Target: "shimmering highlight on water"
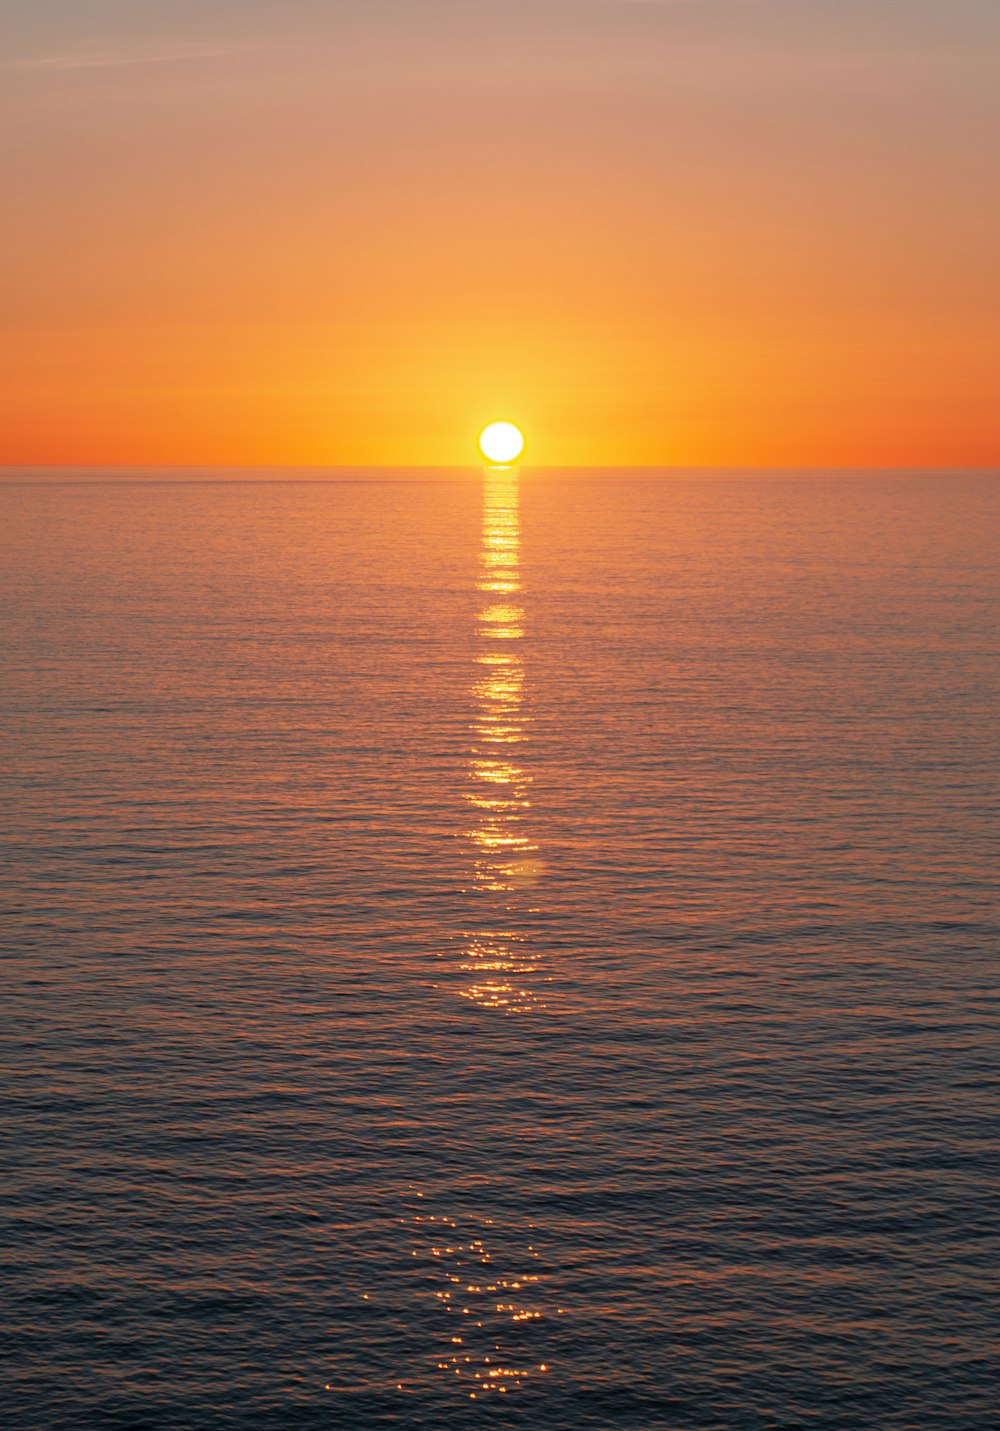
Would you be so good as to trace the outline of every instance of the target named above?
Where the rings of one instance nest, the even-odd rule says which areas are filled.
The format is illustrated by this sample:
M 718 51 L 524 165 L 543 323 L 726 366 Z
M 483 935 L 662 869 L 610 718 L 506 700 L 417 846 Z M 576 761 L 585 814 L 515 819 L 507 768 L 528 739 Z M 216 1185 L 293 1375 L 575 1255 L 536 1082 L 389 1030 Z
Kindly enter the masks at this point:
M 544 866 L 529 833 L 530 776 L 514 749 L 527 741 L 527 717 L 524 709 L 525 665 L 517 647 L 497 643 L 520 643 L 525 635 L 523 607 L 492 600 L 498 590 L 510 596 L 520 592 L 520 477 L 516 468 L 486 468 L 483 480 L 483 530 L 478 589 L 486 599 L 477 616 L 479 649 L 475 661 L 486 670 L 474 680 L 469 802 L 475 819 L 468 836 L 474 848 L 473 890 L 476 899 L 477 926 L 465 934 L 463 971 L 471 976 L 463 995 L 482 1006 L 512 1014 L 543 1007 L 537 990 L 540 954 L 538 943 L 519 930 L 524 915 L 524 891 L 538 883 Z

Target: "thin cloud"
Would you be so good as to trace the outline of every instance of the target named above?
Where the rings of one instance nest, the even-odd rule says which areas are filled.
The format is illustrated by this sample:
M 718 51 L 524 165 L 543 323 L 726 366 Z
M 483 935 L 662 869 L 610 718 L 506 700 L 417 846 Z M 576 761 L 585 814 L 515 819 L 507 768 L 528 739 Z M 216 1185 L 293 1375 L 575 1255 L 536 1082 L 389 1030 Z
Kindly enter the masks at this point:
M 86 70 L 105 69 L 191 62 L 216 58 L 228 53 L 228 49 L 198 45 L 175 45 L 122 47 L 100 51 L 85 51 L 25 58 L 9 62 L 6 67 L 37 73 L 57 73 Z

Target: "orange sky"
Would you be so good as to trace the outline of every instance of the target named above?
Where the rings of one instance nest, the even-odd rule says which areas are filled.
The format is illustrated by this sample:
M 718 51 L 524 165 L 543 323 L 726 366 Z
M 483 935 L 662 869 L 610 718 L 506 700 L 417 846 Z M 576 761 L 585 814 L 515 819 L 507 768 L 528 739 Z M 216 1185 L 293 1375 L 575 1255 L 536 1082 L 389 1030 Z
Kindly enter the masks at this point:
M 1000 466 L 1000 6 L 987 0 L 353 0 L 10 0 L 0 21 L 3 292 L 0 296 L 0 464 L 470 463 L 477 428 L 497 414 L 523 422 L 538 464 Z

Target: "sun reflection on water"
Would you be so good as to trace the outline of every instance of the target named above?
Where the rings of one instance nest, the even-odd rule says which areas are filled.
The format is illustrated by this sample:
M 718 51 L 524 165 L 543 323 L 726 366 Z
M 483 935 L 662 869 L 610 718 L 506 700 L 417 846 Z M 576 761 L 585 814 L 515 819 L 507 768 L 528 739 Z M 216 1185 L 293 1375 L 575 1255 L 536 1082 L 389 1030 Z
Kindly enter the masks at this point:
M 473 890 L 485 903 L 478 926 L 465 934 L 461 969 L 468 977 L 462 995 L 483 1007 L 514 1015 L 543 1007 L 536 987 L 540 980 L 538 959 L 526 935 L 517 929 L 520 915 L 526 913 L 525 894 L 537 884 L 543 868 L 527 826 L 531 778 L 518 758 L 518 747 L 526 743 L 525 665 L 517 644 L 525 637 L 525 612 L 516 599 L 521 590 L 519 474 L 514 469 L 487 469 L 484 475 L 482 539 L 478 589 L 485 599 L 477 617 L 477 676 L 472 687 L 473 709 L 466 799 L 474 818 L 468 836 L 473 852 Z
M 476 622 L 475 670 L 471 681 L 465 799 L 469 819 L 464 828 L 467 884 L 472 907 L 461 933 L 461 952 L 451 965 L 461 977 L 458 993 L 483 1010 L 509 1017 L 546 1009 L 539 991 L 548 981 L 532 932 L 543 865 L 530 831 L 531 778 L 524 759 L 528 725 L 525 664 L 521 649 L 527 623 L 520 595 L 519 479 L 516 470 L 492 469 L 484 474 L 482 543 L 477 588 L 483 598 Z M 411 1185 L 409 1214 L 402 1218 L 410 1244 L 408 1261 L 419 1282 L 422 1298 L 432 1301 L 440 1331 L 433 1354 L 433 1369 L 463 1398 L 479 1401 L 506 1395 L 549 1376 L 552 1321 L 565 1310 L 547 1306 L 543 1272 L 532 1223 L 483 1216 L 470 1188 L 453 1187 L 446 1205 Z M 393 1383 L 400 1392 L 416 1393 L 418 1384 L 402 1378 Z M 473 1188 L 481 1193 L 484 1180 L 475 1178 Z
M 452 1215 L 426 1202 L 406 1220 L 412 1241 L 411 1255 L 426 1291 L 434 1300 L 441 1318 L 435 1367 L 455 1389 L 473 1400 L 510 1392 L 549 1373 L 549 1364 L 538 1342 L 537 1324 L 561 1312 L 545 1306 L 540 1254 L 530 1239 L 532 1224 L 518 1230 L 516 1254 L 511 1252 L 511 1229 L 486 1217 L 471 1224 L 463 1214 Z

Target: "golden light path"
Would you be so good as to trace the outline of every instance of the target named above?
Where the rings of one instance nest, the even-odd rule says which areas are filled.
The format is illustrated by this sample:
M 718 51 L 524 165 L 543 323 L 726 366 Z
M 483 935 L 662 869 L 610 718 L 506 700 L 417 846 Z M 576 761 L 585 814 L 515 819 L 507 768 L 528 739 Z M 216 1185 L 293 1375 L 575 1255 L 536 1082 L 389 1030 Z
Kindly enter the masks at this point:
M 516 466 L 492 464 L 484 472 L 482 530 L 477 589 L 481 593 L 470 710 L 466 800 L 471 817 L 464 831 L 472 870 L 466 891 L 472 902 L 461 938 L 459 994 L 493 1017 L 547 1013 L 538 988 L 549 981 L 530 936 L 542 867 L 528 828 L 531 778 L 521 761 L 529 719 L 524 710 L 526 671 L 520 646 L 525 634 L 525 613 L 520 601 L 520 491 Z M 509 1395 L 552 1375 L 551 1342 L 553 1319 L 569 1315 L 566 1308 L 554 1306 L 536 1241 L 537 1224 L 508 1215 L 489 1217 L 475 1205 L 497 1197 L 488 1174 L 477 1173 L 445 1190 L 410 1185 L 405 1215 L 400 1218 L 410 1241 L 409 1261 L 423 1298 L 433 1302 L 437 1329 L 432 1367 L 456 1395 L 479 1402 Z M 403 1377 L 394 1384 L 398 1392 L 420 1395 L 420 1384 Z
M 477 620 L 479 639 L 476 660 L 480 672 L 473 685 L 474 703 L 467 800 L 475 815 L 469 834 L 474 856 L 474 885 L 480 916 L 474 927 L 466 931 L 461 968 L 469 977 L 464 996 L 485 1007 L 512 1014 L 542 1007 L 535 988 L 538 960 L 522 927 L 522 915 L 532 912 L 527 900 L 542 871 L 537 849 L 526 828 L 531 779 L 518 760 L 518 749 L 526 739 L 523 699 L 526 670 L 518 646 L 524 635 L 524 611 L 516 599 L 520 591 L 519 476 L 512 467 L 493 467 L 484 473 L 482 544 L 478 588 L 484 599 Z

